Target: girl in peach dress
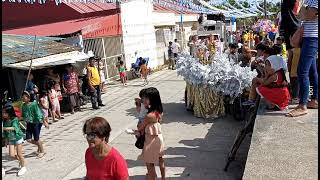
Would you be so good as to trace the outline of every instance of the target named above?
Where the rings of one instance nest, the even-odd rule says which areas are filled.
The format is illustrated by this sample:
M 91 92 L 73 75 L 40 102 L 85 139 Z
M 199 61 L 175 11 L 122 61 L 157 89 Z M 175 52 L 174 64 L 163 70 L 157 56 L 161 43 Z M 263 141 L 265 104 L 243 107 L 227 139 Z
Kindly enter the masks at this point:
M 160 122 L 161 122 L 163 110 L 159 92 L 156 88 L 151 87 L 146 89 L 146 93 L 144 99 L 144 106 L 148 109 L 148 113 L 145 119 L 142 123 L 138 129 L 139 134 L 145 134 L 145 140 L 143 149 L 141 155 L 137 158 L 143 160 L 146 164 L 148 172 L 147 175 L 147 180 L 157 180 L 157 175 L 155 169 L 155 164 L 159 162 L 159 164 L 161 175 L 161 180 L 165 180 L 165 168 L 163 156 L 164 156 L 164 145 Z

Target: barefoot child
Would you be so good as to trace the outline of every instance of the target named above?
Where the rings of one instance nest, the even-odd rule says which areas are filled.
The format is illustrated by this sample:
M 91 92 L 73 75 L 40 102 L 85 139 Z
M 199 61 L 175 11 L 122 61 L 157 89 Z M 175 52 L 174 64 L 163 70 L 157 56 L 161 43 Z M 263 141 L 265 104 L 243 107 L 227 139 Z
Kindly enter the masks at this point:
M 38 149 L 37 151 L 38 155 L 37 156 L 38 158 L 42 158 L 45 154 L 42 143 L 40 140 L 40 133 L 42 125 L 43 119 L 43 115 L 40 108 L 38 103 L 36 100 L 32 102 L 30 100 L 30 95 L 29 93 L 25 91 L 22 95 L 22 101 L 24 102 L 22 106 L 22 115 L 23 119 L 27 122 L 26 137 L 27 142 L 37 145 Z M 32 138 L 33 135 L 33 140 Z
M 54 121 L 57 121 L 54 119 L 58 118 L 56 119 L 65 119 L 61 116 L 60 107 L 60 103 L 58 98 L 58 94 L 56 90 L 55 91 L 56 82 L 54 81 L 49 81 L 48 85 L 49 89 L 49 98 L 52 109 L 52 112 Z
M 20 169 L 16 175 L 21 176 L 26 173 L 27 170 L 25 166 L 25 162 L 22 151 L 23 151 L 23 145 L 22 147 L 23 139 L 23 133 L 20 127 L 19 121 L 17 117 L 16 116 L 13 106 L 9 105 L 3 108 L 2 112 L 2 116 L 4 121 L 3 128 L 4 133 L 3 131 L 4 138 L 8 141 L 9 147 L 9 155 L 13 158 L 18 160 Z
M 148 73 L 148 69 L 146 63 L 145 59 L 144 61 L 143 59 L 142 64 L 140 67 L 141 77 L 144 81 L 144 85 L 147 85 L 148 83 L 148 78 L 147 80 Z
M 49 104 L 47 93 L 44 91 L 42 91 L 39 96 L 40 103 L 40 107 L 44 117 L 43 122 L 44 126 L 48 129 L 49 129 L 48 114 Z
M 127 83 L 126 67 L 125 69 L 124 62 L 121 60 L 119 64 L 120 64 L 119 69 L 119 73 L 121 80 L 121 81 L 123 84 L 123 86 L 126 86 L 127 85 L 126 81 Z

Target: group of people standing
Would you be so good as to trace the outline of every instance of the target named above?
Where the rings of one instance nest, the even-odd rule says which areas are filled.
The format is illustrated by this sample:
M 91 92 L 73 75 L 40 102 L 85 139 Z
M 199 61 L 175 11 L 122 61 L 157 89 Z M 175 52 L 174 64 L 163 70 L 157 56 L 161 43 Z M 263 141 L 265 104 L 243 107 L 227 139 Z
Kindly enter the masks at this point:
M 69 64 L 64 67 L 64 72 L 60 74 L 51 68 L 47 69 L 44 78 L 39 80 L 39 87 L 34 82 L 34 77 L 32 72 L 25 72 L 26 82 L 26 87 L 21 96 L 22 103 L 17 112 L 12 103 L 3 104 L 3 109 L 2 113 L 3 117 L 3 134 L 2 136 L 5 141 L 5 145 L 9 147 L 9 152 L 10 156 L 18 160 L 20 169 L 18 172 L 18 176 L 22 175 L 27 171 L 22 153 L 22 145 L 24 141 L 24 134 L 20 124 L 20 120 L 26 121 L 25 140 L 37 146 L 37 157 L 41 158 L 46 154 L 40 139 L 40 134 L 42 126 L 44 126 L 49 129 L 49 124 L 53 124 L 49 120 L 50 115 L 54 123 L 64 118 L 61 112 L 60 105 L 63 100 L 62 92 L 66 94 L 69 107 L 72 115 L 77 111 L 82 111 L 80 98 L 81 90 L 80 81 L 77 73 L 72 65 Z M 99 107 L 104 106 L 101 99 L 101 80 L 99 71 L 97 65 L 98 59 L 90 58 L 89 63 L 86 67 L 86 73 L 82 85 L 85 86 L 86 91 L 86 95 L 90 95 L 93 109 L 99 109 Z
M 245 64 L 258 71 L 258 77 L 254 78 L 252 84 L 249 99 L 244 105 L 254 104 L 257 94 L 265 98 L 270 105 L 268 109 L 275 110 L 282 110 L 287 109 L 291 99 L 291 104 L 299 104 L 292 110 L 285 115 L 289 117 L 295 117 L 307 114 L 307 109 L 318 109 L 318 75 L 317 71 L 318 47 L 318 13 L 318 0 L 307 0 L 303 6 L 299 5 L 299 1 L 284 1 L 282 5 L 280 28 L 280 35 L 275 40 L 275 44 L 268 38 L 263 38 L 262 41 L 255 45 L 254 49 L 250 49 L 248 42 L 244 42 L 241 48 L 235 44 L 230 44 L 229 49 L 229 59 L 238 62 L 246 59 Z M 292 37 L 295 33 L 300 33 L 301 40 L 300 45 L 294 45 Z M 300 28 L 297 17 L 299 10 L 302 23 Z M 289 72 L 290 81 L 286 79 L 285 73 Z
M 210 35 L 209 37 L 202 40 L 199 40 L 197 35 L 195 35 L 191 37 L 191 41 L 188 44 L 188 45 L 190 49 L 190 55 L 194 57 L 197 57 L 202 64 L 210 64 L 213 60 L 214 57 L 217 52 L 217 41 L 214 37 L 214 35 Z
M 181 49 L 180 44 L 179 44 L 177 39 L 174 39 L 174 42 L 170 41 L 168 47 L 168 51 L 169 67 L 167 68 L 174 70 L 176 65 L 176 61 L 178 57 L 178 55 L 181 51 Z
M 313 109 L 318 108 L 318 74 L 317 70 L 318 50 L 318 0 L 306 0 L 303 5 L 299 0 L 290 1 L 292 0 L 284 0 L 282 4 L 281 9 L 280 32 L 284 36 L 287 50 L 288 50 L 288 67 L 291 79 L 294 85 L 297 98 L 298 106 L 288 113 L 287 116 L 294 117 L 304 115 L 308 113 L 308 109 Z M 300 42 L 298 46 L 293 47 L 291 42 L 293 37 L 297 32 Z M 311 94 L 311 98 L 309 102 L 309 95 Z M 312 93 L 309 93 L 311 89 Z

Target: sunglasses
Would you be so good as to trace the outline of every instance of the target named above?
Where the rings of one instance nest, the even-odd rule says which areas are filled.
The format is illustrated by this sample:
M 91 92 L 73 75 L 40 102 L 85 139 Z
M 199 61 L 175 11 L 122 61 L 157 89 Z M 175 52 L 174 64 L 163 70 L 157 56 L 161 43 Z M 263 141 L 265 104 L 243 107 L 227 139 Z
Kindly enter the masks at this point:
M 97 134 L 93 132 L 89 132 L 91 133 L 87 133 L 86 132 L 85 137 L 87 140 L 92 140 L 96 138 L 97 136 Z

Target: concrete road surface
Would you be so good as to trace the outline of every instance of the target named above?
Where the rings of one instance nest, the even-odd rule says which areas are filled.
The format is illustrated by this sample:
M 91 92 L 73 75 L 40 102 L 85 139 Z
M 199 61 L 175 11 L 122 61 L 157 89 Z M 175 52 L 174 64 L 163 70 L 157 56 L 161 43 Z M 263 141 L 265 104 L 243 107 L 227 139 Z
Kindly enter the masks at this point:
M 127 161 L 131 180 L 145 180 L 146 168 L 142 161 L 137 161 L 137 157 L 141 151 L 134 146 L 135 140 L 134 136 L 125 133 L 125 129 L 130 128 L 135 128 L 137 121 L 133 98 L 138 96 L 138 92 L 142 89 L 142 81 L 138 79 L 129 82 L 128 87 L 124 87 L 121 85 L 109 85 L 107 92 L 103 96 L 103 101 L 106 106 L 96 111 L 92 110 L 90 104 L 87 105 L 84 112 L 79 112 L 73 115 L 66 114 L 65 119 L 51 125 L 49 130 L 42 128 L 42 133 L 41 137 L 45 142 L 44 146 L 47 153 L 45 157 L 41 159 L 37 159 L 35 153 L 36 147 L 26 143 L 24 145 L 24 153 L 26 160 L 27 173 L 21 177 L 16 176 L 18 169 L 18 162 L 10 160 L 7 148 L 2 148 L 2 165 L 5 167 L 7 175 L 3 179 L 8 180 L 18 179 L 25 180 L 81 180 L 85 175 L 84 154 L 87 147 L 87 143 L 82 133 L 82 127 L 85 120 L 93 116 L 101 116 L 106 118 L 110 122 L 112 129 L 110 143 L 113 146 L 122 154 Z M 193 117 L 191 113 L 186 111 L 184 105 L 184 97 L 185 83 L 182 77 L 177 76 L 176 71 L 168 70 L 164 70 L 150 75 L 150 83 L 147 87 L 153 86 L 159 89 L 164 107 L 164 121 L 162 126 L 166 150 L 165 160 L 168 179 L 195 180 L 236 180 L 242 177 L 250 140 L 247 138 L 238 152 L 236 161 L 231 164 L 227 173 L 223 171 L 226 157 L 231 146 L 238 131 L 244 124 L 234 120 L 230 117 L 225 117 L 213 120 L 205 120 Z M 158 167 L 158 175 L 160 175 Z

